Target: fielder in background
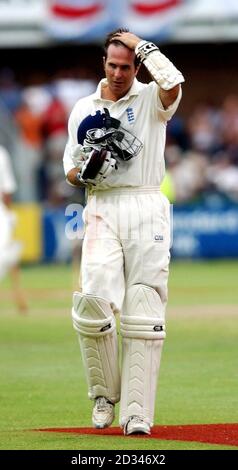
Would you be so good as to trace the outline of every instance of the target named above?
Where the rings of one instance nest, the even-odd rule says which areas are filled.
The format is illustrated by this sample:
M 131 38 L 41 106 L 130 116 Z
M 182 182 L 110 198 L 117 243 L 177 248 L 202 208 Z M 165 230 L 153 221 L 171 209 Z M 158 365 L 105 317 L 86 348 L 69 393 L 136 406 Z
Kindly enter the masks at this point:
M 11 211 L 12 195 L 16 191 L 17 187 L 11 164 L 10 156 L 4 147 L 0 146 L 0 281 L 8 272 L 10 276 L 12 284 L 13 294 L 18 310 L 22 313 L 26 313 L 28 306 L 20 282 L 20 271 L 19 264 L 22 248 L 21 244 L 13 239 L 13 235 L 16 221 L 15 213 Z
M 183 76 L 166 56 L 162 54 L 156 45 L 141 39 L 123 28 L 107 35 L 103 61 L 106 79 L 101 80 L 95 93 L 78 101 L 74 107 L 69 119 L 69 137 L 64 156 L 64 168 L 67 179 L 72 185 L 87 186 L 87 204 L 84 211 L 85 233 L 82 254 L 82 291 L 74 293 L 72 314 L 74 327 L 78 333 L 88 384 L 88 396 L 94 403 L 92 422 L 97 429 L 110 426 L 113 421 L 115 404 L 120 401 L 120 423 L 125 435 L 140 433 L 150 434 L 153 425 L 156 391 L 162 348 L 165 336 L 165 309 L 167 301 L 167 287 L 170 253 L 170 237 L 169 202 L 159 189 L 165 173 L 164 152 L 167 122 L 175 112 L 181 99 L 181 84 L 184 80 Z M 154 79 L 148 84 L 141 83 L 135 78 L 142 62 Z M 120 329 L 122 340 L 122 363 L 119 367 L 117 338 L 115 316 L 117 312 L 120 316 Z

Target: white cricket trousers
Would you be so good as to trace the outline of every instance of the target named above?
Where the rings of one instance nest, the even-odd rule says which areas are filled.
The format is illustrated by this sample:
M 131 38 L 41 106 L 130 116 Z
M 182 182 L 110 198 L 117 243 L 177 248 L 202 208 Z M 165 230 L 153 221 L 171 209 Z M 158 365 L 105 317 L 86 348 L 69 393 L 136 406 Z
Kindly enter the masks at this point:
M 157 187 L 142 187 L 138 188 L 114 188 L 107 190 L 95 191 L 90 195 L 83 215 L 85 224 L 85 237 L 83 243 L 81 272 L 82 278 L 82 293 L 99 296 L 109 301 L 115 313 L 123 311 L 123 305 L 127 289 L 136 284 L 142 284 L 155 289 L 160 296 L 164 309 L 166 308 L 170 240 L 170 208 L 168 200 Z

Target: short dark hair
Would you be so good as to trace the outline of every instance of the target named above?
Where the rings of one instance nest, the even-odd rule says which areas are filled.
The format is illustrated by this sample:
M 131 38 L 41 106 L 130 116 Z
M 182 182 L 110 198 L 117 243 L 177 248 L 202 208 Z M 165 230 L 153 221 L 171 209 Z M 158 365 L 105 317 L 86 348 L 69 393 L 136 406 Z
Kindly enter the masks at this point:
M 105 59 L 107 59 L 107 55 L 108 47 L 112 44 L 116 45 L 117 46 L 123 46 L 127 48 L 128 47 L 126 45 L 119 40 L 114 38 L 113 40 L 113 38 L 115 34 L 120 33 L 128 32 L 130 31 L 126 28 L 118 28 L 118 29 L 111 32 L 106 36 L 106 39 L 104 45 L 104 55 Z M 134 64 L 136 69 L 138 67 L 140 63 L 140 59 L 135 55 Z M 128 48 L 130 51 L 131 49 Z

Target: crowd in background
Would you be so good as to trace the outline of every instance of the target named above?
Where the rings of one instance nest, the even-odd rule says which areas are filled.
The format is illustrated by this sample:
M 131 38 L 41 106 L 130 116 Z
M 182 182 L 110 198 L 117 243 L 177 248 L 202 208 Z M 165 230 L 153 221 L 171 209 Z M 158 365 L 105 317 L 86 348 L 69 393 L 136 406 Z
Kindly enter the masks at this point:
M 175 198 L 177 202 L 185 202 L 211 194 L 218 193 L 238 203 L 238 95 L 228 95 L 224 97 L 222 105 L 218 107 L 205 102 L 197 104 L 187 119 L 180 119 L 179 114 L 171 120 L 168 126 L 168 134 L 166 152 L 166 159 L 168 171 L 174 184 Z
M 83 193 L 67 185 L 63 172 L 62 157 L 67 137 L 67 123 L 70 112 L 75 102 L 80 98 L 94 92 L 97 84 L 97 77 L 82 67 L 76 78 L 73 73 L 60 74 L 49 83 L 22 87 L 15 79 L 13 72 L 9 69 L 0 69 L 0 144 L 6 147 L 11 156 L 18 184 L 18 189 L 14 199 L 21 202 L 38 201 L 53 205 L 61 205 L 70 199 L 79 202 L 83 201 Z M 221 106 L 217 107 L 209 103 L 198 103 L 191 111 L 189 117 L 182 117 L 178 111 L 175 117 L 169 122 L 167 130 L 166 161 L 167 171 L 173 191 L 173 202 L 184 203 L 198 199 L 210 193 L 220 194 L 238 203 L 238 95 L 226 95 Z
M 87 73 L 82 67 L 80 77 L 75 77 L 70 72 L 60 74 L 49 83 L 31 85 L 23 88 L 16 82 L 13 72 L 8 69 L 0 70 L 0 145 L 6 147 L 12 159 L 18 185 L 18 189 L 15 195 L 15 200 L 21 202 L 38 201 L 60 206 L 71 197 L 82 199 L 83 195 L 80 191 L 76 191 L 65 182 L 65 176 L 63 170 L 62 159 L 67 138 L 67 125 L 70 112 L 73 106 L 78 99 L 95 91 L 96 87 L 96 78 L 84 78 Z

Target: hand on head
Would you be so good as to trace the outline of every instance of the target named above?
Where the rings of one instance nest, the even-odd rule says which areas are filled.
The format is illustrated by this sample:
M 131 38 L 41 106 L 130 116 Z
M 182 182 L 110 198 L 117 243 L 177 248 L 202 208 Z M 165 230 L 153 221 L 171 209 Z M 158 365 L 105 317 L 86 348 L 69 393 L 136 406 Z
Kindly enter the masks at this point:
M 115 40 L 115 39 L 123 43 L 124 45 L 133 50 L 135 50 L 136 46 L 141 40 L 139 37 L 134 34 L 130 32 L 126 32 L 118 33 L 120 32 L 116 33 L 115 33 L 112 38 L 111 41 Z

